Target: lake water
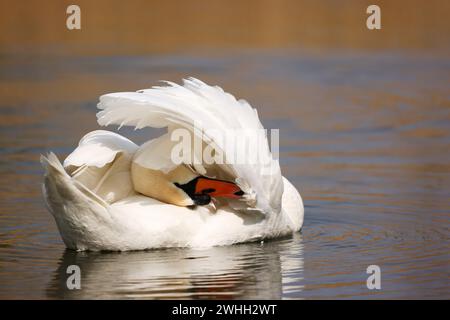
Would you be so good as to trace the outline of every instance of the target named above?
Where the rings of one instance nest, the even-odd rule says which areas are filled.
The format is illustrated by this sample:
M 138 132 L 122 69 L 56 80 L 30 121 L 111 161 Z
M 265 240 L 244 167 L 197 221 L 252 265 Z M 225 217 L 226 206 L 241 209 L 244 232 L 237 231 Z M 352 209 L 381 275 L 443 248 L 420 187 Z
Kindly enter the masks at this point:
M 450 59 L 445 55 L 407 53 L 403 51 L 363 52 L 327 51 L 327 53 L 293 50 L 229 50 L 131 56 L 45 55 L 5 54 L 0 57 L 0 177 L 0 298 L 58 299 L 63 298 L 227 298 L 311 299 L 316 298 L 450 298 L 449 218 L 450 214 Z M 201 250 L 174 249 L 121 253 L 95 253 L 66 251 L 52 217 L 45 209 L 41 193 L 43 171 L 39 163 L 39 155 L 51 150 L 63 158 L 75 147 L 83 134 L 98 128 L 95 118 L 97 97 L 103 93 L 139 89 L 154 85 L 161 79 L 179 82 L 181 78 L 192 75 L 212 84 L 217 84 L 256 107 L 264 126 L 279 129 L 282 172 L 301 192 L 305 205 L 305 222 L 302 232 L 286 239 Z M 77 263 L 82 269 L 82 289 L 69 291 L 65 287 L 66 266 Z M 378 265 L 381 269 L 381 290 L 368 290 L 366 285 L 368 265 Z M 121 133 L 141 144 L 158 131 L 121 129 Z

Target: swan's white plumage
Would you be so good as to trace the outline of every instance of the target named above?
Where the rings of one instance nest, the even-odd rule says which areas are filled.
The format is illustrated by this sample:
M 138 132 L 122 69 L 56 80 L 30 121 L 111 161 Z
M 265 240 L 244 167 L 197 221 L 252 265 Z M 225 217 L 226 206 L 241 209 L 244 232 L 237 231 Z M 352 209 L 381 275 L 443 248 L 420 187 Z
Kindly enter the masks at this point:
M 159 170 L 166 173 L 175 168 L 179 164 L 175 164 L 171 159 L 171 151 L 174 146 L 176 142 L 171 141 L 170 137 L 168 133 L 166 133 L 159 137 L 151 140 L 142 145 L 140 149 L 136 153 L 134 157 L 133 161 L 143 167 L 148 168 L 155 170 Z
M 66 246 L 78 250 L 115 250 L 119 251 L 171 247 L 205 247 L 261 240 L 290 234 L 300 229 L 303 213 L 303 206 L 297 191 L 293 189 L 297 195 L 283 195 L 283 203 L 290 211 L 283 210 L 279 215 L 240 214 L 229 208 L 223 208 L 212 214 L 207 207 L 198 206 L 195 210 L 163 203 L 151 198 L 139 195 L 131 196 L 109 205 L 67 174 L 55 155 L 51 153 L 46 157 L 42 156 L 41 161 L 46 170 L 44 193 L 50 210 L 54 217 Z M 296 198 L 298 202 L 284 203 L 292 200 L 291 197 Z M 284 180 L 285 186 L 290 190 L 289 182 Z
M 71 166 L 79 167 L 84 165 L 97 167 L 100 168 L 113 161 L 116 156 L 119 152 L 125 153 L 129 155 L 133 155 L 139 147 L 137 145 L 128 139 L 116 133 L 103 130 L 96 130 L 87 134 L 80 140 L 79 145 L 64 161 L 64 168 Z
M 248 145 L 247 154 L 252 155 L 256 154 L 260 156 L 255 164 L 220 164 L 221 169 L 231 173 L 236 178 L 236 182 L 248 196 L 257 195 L 255 207 L 265 214 L 280 211 L 283 186 L 279 164 L 277 160 L 273 159 L 266 139 L 258 139 L 259 130 L 263 130 L 256 111 L 244 100 L 238 100 L 232 95 L 223 91 L 220 87 L 208 85 L 194 78 L 188 78 L 182 86 L 171 82 L 167 82 L 168 86 L 156 87 L 135 92 L 126 92 L 107 94 L 100 97 L 98 108 L 103 109 L 97 114 L 98 124 L 106 126 L 112 124 L 133 126 L 137 128 L 150 127 L 167 127 L 171 130 L 182 127 L 192 130 L 194 125 L 205 133 L 210 140 L 222 150 L 227 160 L 227 148 L 223 140 L 223 132 L 231 130 L 240 130 L 240 139 L 259 142 Z
M 134 194 L 134 190 L 131 179 L 130 172 L 131 159 L 139 147 L 128 139 L 116 133 L 103 130 L 96 130 L 87 134 L 80 140 L 79 145 L 64 161 L 64 167 L 67 172 L 71 174 L 72 178 L 86 187 L 108 203 L 112 203 L 130 195 Z
M 117 134 L 99 129 L 84 136 L 78 147 L 65 161 L 63 167 L 54 153 L 40 159 L 46 170 L 44 188 L 44 195 L 49 208 L 54 217 L 66 246 L 77 250 L 134 250 L 167 247 L 200 247 L 230 244 L 276 237 L 300 230 L 303 222 L 303 202 L 295 187 L 281 175 L 278 161 L 272 159 L 267 142 L 262 143 L 263 157 L 256 165 L 219 165 L 219 169 L 233 174 L 238 184 L 256 195 L 256 207 L 223 206 L 214 211 L 208 206 L 198 206 L 194 209 L 172 205 L 135 193 L 130 180 L 130 162 L 142 150 L 131 141 Z M 225 130 L 230 128 L 241 129 L 262 129 L 255 110 L 247 102 L 235 98 L 218 87 L 211 87 L 196 79 L 189 79 L 181 86 L 171 83 L 166 87 L 158 87 L 135 93 L 120 93 L 104 95 L 100 98 L 98 120 L 101 125 L 116 124 L 123 125 L 163 127 L 168 126 L 170 131 L 178 127 L 192 128 L 193 123 L 199 118 L 202 131 L 211 128 Z M 221 147 L 219 138 L 213 134 L 207 138 L 216 142 Z M 153 155 L 149 162 L 161 162 L 159 155 Z M 270 175 L 264 174 L 268 168 L 272 171 Z M 168 150 L 162 146 L 158 151 Z M 157 139 L 165 140 L 164 136 Z

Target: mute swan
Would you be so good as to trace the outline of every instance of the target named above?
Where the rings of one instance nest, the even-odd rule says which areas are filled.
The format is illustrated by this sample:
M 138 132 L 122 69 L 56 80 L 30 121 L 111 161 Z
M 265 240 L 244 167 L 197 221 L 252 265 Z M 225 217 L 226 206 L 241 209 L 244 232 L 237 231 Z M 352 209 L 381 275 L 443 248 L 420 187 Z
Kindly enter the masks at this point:
M 219 134 L 231 129 L 235 138 L 242 140 L 255 137 L 257 131 L 263 129 L 256 111 L 245 100 L 237 100 L 217 86 L 210 86 L 194 78 L 189 78 L 180 85 L 170 82 L 163 86 L 138 91 L 107 94 L 100 97 L 97 118 L 99 125 L 106 126 L 111 124 L 133 126 L 138 129 L 145 127 L 169 128 L 167 133 L 140 146 L 118 134 L 103 130 L 93 131 L 84 136 L 75 150 L 61 163 L 53 152 L 41 157 L 41 162 L 46 171 L 43 192 L 49 210 L 53 215 L 65 245 L 69 248 L 79 250 L 104 250 L 119 251 L 174 247 L 203 247 L 232 244 L 288 235 L 300 230 L 303 223 L 304 208 L 301 196 L 292 184 L 282 176 L 278 161 L 273 159 L 266 137 L 246 146 L 246 155 L 259 154 L 257 161 L 252 163 L 231 161 L 206 163 L 197 159 L 203 155 L 192 145 L 192 154 L 186 153 L 186 161 L 179 163 L 173 160 L 174 150 L 177 144 L 172 135 L 180 128 L 192 134 L 194 140 L 201 137 L 201 148 L 214 146 L 214 152 L 221 152 L 224 159 L 232 158 L 230 154 L 242 152 L 225 145 Z

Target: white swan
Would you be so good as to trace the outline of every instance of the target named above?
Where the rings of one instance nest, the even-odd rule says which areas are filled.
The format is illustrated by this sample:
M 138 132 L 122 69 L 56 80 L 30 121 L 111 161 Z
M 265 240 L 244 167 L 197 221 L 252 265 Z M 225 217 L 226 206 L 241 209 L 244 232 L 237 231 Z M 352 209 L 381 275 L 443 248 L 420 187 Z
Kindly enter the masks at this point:
M 209 163 L 198 161 L 199 151 L 192 145 L 192 154 L 184 163 L 176 164 L 173 160 L 172 152 L 176 142 L 172 141 L 174 132 L 181 128 L 202 139 L 201 148 L 214 146 L 214 152 L 220 151 L 225 160 L 231 159 L 230 153 L 241 152 L 229 148 L 221 138 L 221 133 L 231 129 L 239 133 L 238 140 L 253 138 L 258 130 L 263 128 L 255 110 L 245 100 L 237 100 L 217 86 L 213 87 L 193 78 L 189 78 L 180 85 L 168 82 L 166 86 L 131 92 L 108 94 L 100 97 L 98 119 L 100 125 L 129 125 L 138 128 L 147 127 L 168 127 L 168 133 L 139 146 L 124 137 L 112 132 L 101 130 L 91 132 L 82 138 L 77 149 L 66 158 L 63 166 L 53 153 L 40 158 L 46 171 L 43 192 L 49 209 L 54 217 L 65 245 L 69 248 L 79 250 L 135 250 L 170 247 L 203 247 L 231 244 L 288 235 L 300 230 L 303 223 L 304 208 L 301 196 L 290 182 L 281 175 L 278 161 L 273 159 L 265 137 L 257 143 L 248 144 L 245 155 L 258 153 L 257 161 L 252 163 L 230 161 Z

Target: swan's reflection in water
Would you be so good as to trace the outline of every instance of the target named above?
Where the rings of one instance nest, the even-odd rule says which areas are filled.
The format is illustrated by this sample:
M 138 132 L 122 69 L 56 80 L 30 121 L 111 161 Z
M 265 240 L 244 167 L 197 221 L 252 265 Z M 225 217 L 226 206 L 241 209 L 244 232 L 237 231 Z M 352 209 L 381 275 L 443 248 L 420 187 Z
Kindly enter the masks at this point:
M 54 276 L 47 289 L 48 298 L 67 299 L 178 299 L 279 299 L 283 297 L 283 291 L 301 290 L 301 286 L 303 266 L 301 236 L 296 234 L 293 238 L 274 241 L 213 248 L 201 250 L 187 249 L 172 249 L 141 252 L 105 253 L 64 251 Z M 68 275 L 66 271 L 69 265 L 78 265 L 81 270 L 81 290 L 67 290 L 66 282 Z

